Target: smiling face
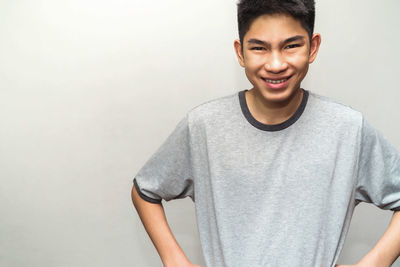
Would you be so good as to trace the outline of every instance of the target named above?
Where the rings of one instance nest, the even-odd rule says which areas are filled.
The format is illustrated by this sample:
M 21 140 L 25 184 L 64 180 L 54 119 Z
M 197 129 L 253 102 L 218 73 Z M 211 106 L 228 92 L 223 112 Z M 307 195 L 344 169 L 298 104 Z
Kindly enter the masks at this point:
M 308 70 L 309 64 L 313 62 L 317 54 L 321 39 L 319 34 L 314 34 L 311 41 L 311 46 L 308 34 L 299 21 L 288 15 L 282 14 L 276 14 L 272 15 L 263 15 L 255 19 L 251 25 L 249 30 L 245 35 L 243 41 L 243 48 L 239 40 L 235 40 L 235 50 L 237 54 L 240 65 L 245 68 L 246 76 L 253 85 L 256 91 L 255 94 L 263 98 L 263 102 L 286 102 L 293 97 L 300 88 L 301 81 L 303 80 Z

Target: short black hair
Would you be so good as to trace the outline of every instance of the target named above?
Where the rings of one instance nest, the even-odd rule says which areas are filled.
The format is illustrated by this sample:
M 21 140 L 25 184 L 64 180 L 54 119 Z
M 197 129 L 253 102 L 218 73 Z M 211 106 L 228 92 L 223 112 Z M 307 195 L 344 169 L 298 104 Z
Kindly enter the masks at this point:
M 315 0 L 240 0 L 237 4 L 237 13 L 239 36 L 243 49 L 243 42 L 245 34 L 248 32 L 253 21 L 257 18 L 262 15 L 287 14 L 300 21 L 302 26 L 307 32 L 309 36 L 310 42 L 314 31 L 315 13 Z

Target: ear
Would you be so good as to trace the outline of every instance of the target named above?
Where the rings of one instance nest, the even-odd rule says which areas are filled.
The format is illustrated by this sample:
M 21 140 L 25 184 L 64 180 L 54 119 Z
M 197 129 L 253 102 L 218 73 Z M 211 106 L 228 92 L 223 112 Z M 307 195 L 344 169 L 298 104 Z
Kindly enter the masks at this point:
M 244 57 L 242 51 L 242 47 L 241 43 L 239 39 L 236 39 L 234 42 L 234 47 L 238 60 L 239 64 L 243 67 L 245 67 L 244 61 Z
M 312 37 L 310 50 L 309 59 L 309 63 L 311 64 L 315 59 L 317 55 L 321 42 L 321 35 L 317 33 L 314 33 Z

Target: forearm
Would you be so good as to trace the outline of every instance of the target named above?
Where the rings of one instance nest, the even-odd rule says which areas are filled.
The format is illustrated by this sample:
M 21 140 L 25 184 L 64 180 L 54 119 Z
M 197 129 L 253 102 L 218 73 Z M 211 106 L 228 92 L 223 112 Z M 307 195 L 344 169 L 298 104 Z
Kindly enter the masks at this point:
M 372 262 L 377 266 L 382 267 L 390 267 L 396 260 L 400 255 L 400 211 L 396 211 L 393 215 L 389 226 L 383 235 L 371 251 L 362 258 L 360 262 L 360 266 L 363 266 L 363 263 L 368 264 Z
M 166 266 L 174 266 L 176 262 L 184 262 L 188 263 L 189 261 L 180 247 L 172 233 L 167 221 L 162 204 L 151 203 L 146 201 L 141 198 L 133 186 L 131 194 L 133 203 L 145 228 L 145 229 L 153 243 L 165 267 Z

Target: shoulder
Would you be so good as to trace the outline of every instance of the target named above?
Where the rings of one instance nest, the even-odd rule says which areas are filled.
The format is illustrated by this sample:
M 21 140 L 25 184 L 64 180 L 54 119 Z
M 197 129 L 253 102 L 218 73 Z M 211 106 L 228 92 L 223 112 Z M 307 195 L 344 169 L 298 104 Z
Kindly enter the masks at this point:
M 340 102 L 335 99 L 312 92 L 309 92 L 309 100 L 308 106 L 309 110 L 313 113 L 313 116 L 317 116 L 330 121 L 334 123 L 357 125 L 359 128 L 362 124 L 363 116 L 362 112 L 354 108 L 347 104 Z
M 187 115 L 189 120 L 193 123 L 206 120 L 215 120 L 219 117 L 226 116 L 229 112 L 233 112 L 237 106 L 238 100 L 238 92 L 236 92 L 231 94 L 212 99 L 208 101 L 202 103 L 194 107 L 189 111 Z

